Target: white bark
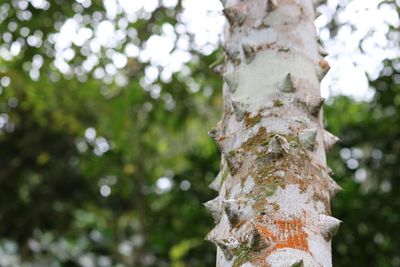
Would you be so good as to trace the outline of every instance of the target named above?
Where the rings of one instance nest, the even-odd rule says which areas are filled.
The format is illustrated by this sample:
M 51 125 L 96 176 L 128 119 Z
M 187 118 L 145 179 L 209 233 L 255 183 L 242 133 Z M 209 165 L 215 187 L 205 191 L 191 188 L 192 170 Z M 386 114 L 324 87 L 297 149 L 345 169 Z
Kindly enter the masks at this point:
M 299 266 L 331 266 L 331 238 L 341 222 L 330 216 L 330 199 L 340 188 L 329 176 L 331 171 L 326 165 L 325 153 L 338 139 L 323 129 L 322 110 L 323 100 L 320 96 L 319 83 L 329 69 L 329 65 L 323 58 L 326 54 L 318 44 L 314 24 L 314 9 L 313 0 L 225 0 L 224 13 L 228 20 L 225 32 L 226 64 L 221 68 L 225 83 L 223 88 L 224 102 L 224 114 L 222 119 L 209 134 L 217 141 L 222 153 L 221 172 L 209 187 L 219 192 L 218 197 L 206 203 L 217 225 L 206 237 L 217 245 L 217 266 L 270 266 L 274 267 Z

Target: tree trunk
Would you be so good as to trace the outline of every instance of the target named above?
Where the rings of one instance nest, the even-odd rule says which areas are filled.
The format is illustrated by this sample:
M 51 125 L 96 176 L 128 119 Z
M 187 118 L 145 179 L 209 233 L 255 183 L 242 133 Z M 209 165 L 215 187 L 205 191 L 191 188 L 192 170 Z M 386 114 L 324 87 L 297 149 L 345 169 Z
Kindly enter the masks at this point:
M 219 69 L 225 81 L 223 89 L 224 105 L 223 118 L 209 134 L 218 144 L 222 153 L 221 171 L 209 187 L 219 192 L 219 196 L 204 204 L 210 211 L 217 225 L 206 238 L 217 245 L 217 266 L 270 266 L 274 267 L 299 266 L 332 266 L 331 253 L 331 238 L 339 226 L 340 221 L 330 216 L 330 200 L 340 188 L 330 177 L 330 170 L 326 164 L 325 152 L 339 139 L 323 129 L 322 110 L 323 100 L 320 96 L 319 83 L 329 68 L 323 49 L 318 45 L 314 23 L 314 4 L 312 0 L 228 0 L 223 2 L 225 15 L 229 23 L 226 27 L 224 49 L 226 53 L 226 63 Z

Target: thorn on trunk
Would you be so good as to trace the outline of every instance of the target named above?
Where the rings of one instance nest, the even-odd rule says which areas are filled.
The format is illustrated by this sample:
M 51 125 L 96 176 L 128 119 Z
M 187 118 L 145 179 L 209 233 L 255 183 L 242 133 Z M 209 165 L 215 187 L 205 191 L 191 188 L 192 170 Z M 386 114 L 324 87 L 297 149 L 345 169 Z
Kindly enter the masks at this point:
M 229 43 L 228 43 L 224 46 L 224 50 L 229 60 L 233 61 L 231 62 L 236 62 L 238 58 L 240 53 L 236 45 Z
M 215 243 L 216 241 L 216 240 L 218 233 L 218 226 L 216 226 L 209 232 L 208 232 L 205 238 L 205 240 L 209 241 L 210 242 Z
M 269 143 L 267 151 L 267 154 L 275 158 L 277 158 L 283 156 L 283 155 L 288 153 L 290 147 L 288 141 L 283 137 L 279 135 L 275 135 Z
M 238 86 L 238 76 L 237 72 L 232 72 L 224 75 L 223 78 L 227 85 L 228 85 L 229 89 L 230 92 L 233 93 L 235 92 Z
M 222 177 L 222 170 L 221 170 L 213 181 L 210 183 L 209 188 L 215 191 L 219 191 L 221 189 Z
M 339 220 L 333 217 L 322 214 L 319 215 L 321 226 L 321 233 L 325 239 L 325 240 L 329 241 L 332 237 L 337 231 L 342 221 Z
M 280 84 L 280 89 L 282 92 L 291 93 L 295 91 L 295 88 L 294 83 L 292 77 L 290 73 L 288 73 L 284 78 L 281 85 Z
M 271 12 L 277 8 L 278 6 L 277 0 L 268 0 L 267 3 L 267 12 Z
M 330 197 L 333 198 L 335 195 L 343 190 L 333 179 L 329 177 L 328 184 L 328 189 Z
M 262 251 L 267 248 L 271 245 L 271 243 L 267 241 L 264 237 L 262 237 L 260 233 L 256 227 L 255 226 L 252 230 L 249 242 L 249 246 L 252 250 L 257 251 Z
M 333 176 L 334 174 L 334 172 L 331 168 L 327 167 L 327 173 L 329 176 Z
M 333 146 L 335 144 L 341 140 L 336 136 L 325 130 L 324 129 L 323 136 L 324 143 L 325 149 L 326 151 L 330 150 Z
M 228 21 L 231 26 L 241 26 L 244 22 L 247 16 L 247 5 L 243 3 L 240 3 L 233 6 L 223 9 L 223 13 L 226 17 Z
M 246 43 L 242 45 L 243 52 L 245 56 L 246 60 L 246 63 L 249 64 L 252 62 L 255 57 L 256 53 L 258 50 L 257 45 L 252 44 L 248 44 Z
M 232 259 L 236 252 L 240 244 L 239 243 L 236 239 L 232 238 L 226 238 L 228 239 L 216 240 L 215 242 L 222 251 L 225 257 L 228 261 Z
M 321 81 L 325 76 L 330 69 L 330 65 L 329 64 L 326 60 L 322 58 L 322 59 L 319 60 L 317 70 L 316 70 L 318 78 Z
M 230 137 L 225 135 L 225 137 L 222 132 L 224 131 L 221 128 L 221 121 L 220 121 L 216 124 L 218 125 L 208 132 L 208 134 L 217 144 L 218 145 L 221 152 L 224 152 L 226 148 L 226 142 L 223 142 L 230 139 Z
M 328 53 L 322 45 L 318 45 L 318 51 L 320 55 L 324 57 L 328 55 Z
M 224 71 L 225 66 L 224 64 L 220 64 L 220 65 L 213 66 L 212 69 L 213 72 L 219 75 L 223 75 L 222 74 Z
M 217 197 L 203 204 L 210 213 L 216 223 L 218 223 L 220 221 L 222 212 L 222 201 L 220 196 Z
M 246 113 L 246 109 L 244 104 L 238 101 L 234 100 L 231 101 L 232 105 L 235 115 L 235 117 L 237 121 L 241 121 L 243 120 Z
M 223 204 L 225 212 L 229 220 L 231 226 L 232 226 L 236 225 L 239 221 L 239 215 L 240 205 L 237 200 L 233 199 L 226 199 L 228 200 L 223 200 Z
M 225 155 L 226 160 L 229 171 L 232 176 L 236 174 L 240 168 L 242 163 L 241 161 L 241 157 L 240 152 L 236 150 L 234 150 L 227 152 Z
M 209 137 L 213 138 L 215 140 L 218 136 L 219 135 L 218 132 L 218 128 L 216 127 L 212 129 L 208 132 Z
M 318 97 L 318 98 L 307 103 L 306 103 L 308 110 L 312 116 L 317 117 L 318 117 L 321 109 L 324 103 L 325 99 L 320 97 Z
M 307 149 L 307 150 L 314 151 L 316 144 L 316 139 L 318 131 L 317 127 L 312 129 L 308 129 L 304 130 L 299 133 L 299 138 L 300 142 L 303 146 L 303 147 Z

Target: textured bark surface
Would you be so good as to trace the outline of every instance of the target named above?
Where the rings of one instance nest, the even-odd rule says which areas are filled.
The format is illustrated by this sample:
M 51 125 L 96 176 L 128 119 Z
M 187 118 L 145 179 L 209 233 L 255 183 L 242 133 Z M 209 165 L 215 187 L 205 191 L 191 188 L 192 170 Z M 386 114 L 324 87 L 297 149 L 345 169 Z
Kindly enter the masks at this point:
M 314 4 L 312 0 L 228 0 L 223 2 L 224 8 L 223 12 L 228 21 L 225 31 L 225 41 L 226 63 L 218 68 L 225 81 L 223 89 L 224 101 L 224 117 L 209 134 L 217 142 L 222 153 L 221 171 L 209 187 L 219 192 L 219 196 L 205 204 L 215 220 L 216 226 L 206 238 L 217 245 L 217 266 L 269 266 L 273 267 L 300 266 L 332 266 L 331 253 L 331 238 L 339 226 L 340 221 L 330 216 L 330 200 L 340 188 L 330 176 L 330 170 L 326 164 L 325 152 L 339 139 L 323 129 L 322 110 L 323 100 L 320 96 L 319 82 L 330 68 L 324 57 L 325 53 L 318 43 L 314 23 Z

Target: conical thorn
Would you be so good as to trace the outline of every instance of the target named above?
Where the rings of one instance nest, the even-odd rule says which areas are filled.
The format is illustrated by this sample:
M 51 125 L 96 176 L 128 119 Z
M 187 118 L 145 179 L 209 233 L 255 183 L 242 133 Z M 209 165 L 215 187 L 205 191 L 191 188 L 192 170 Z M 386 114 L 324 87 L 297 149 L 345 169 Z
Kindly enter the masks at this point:
M 318 51 L 321 56 L 325 56 L 324 57 L 328 55 L 328 53 L 322 45 L 318 45 Z
M 329 65 L 328 61 L 322 58 L 321 58 L 318 63 L 318 66 L 316 71 L 317 73 L 318 79 L 321 81 L 325 76 L 330 69 L 330 65 Z
M 217 74 L 219 75 L 223 75 L 221 74 L 224 73 L 225 69 L 225 64 L 218 64 L 220 65 L 216 65 L 212 67 L 212 71 Z
M 252 250 L 257 251 L 262 251 L 267 248 L 272 244 L 271 242 L 266 240 L 260 233 L 258 227 L 257 229 L 257 226 L 252 228 L 251 237 L 250 235 L 249 245 L 248 245 Z
M 323 136 L 324 143 L 325 149 L 326 151 L 330 150 L 333 146 L 335 144 L 341 140 L 336 136 L 325 130 L 324 129 Z
M 246 106 L 242 103 L 238 101 L 232 99 L 231 101 L 232 105 L 235 115 L 237 121 L 241 121 L 243 120 L 246 113 Z
M 243 156 L 242 151 L 238 150 L 231 150 L 231 151 L 224 153 L 225 158 L 227 163 L 228 168 L 231 175 L 234 176 L 239 170 L 240 169 L 243 162 Z M 224 151 L 226 150 L 221 150 Z
M 327 174 L 330 176 L 333 176 L 335 174 L 333 170 L 331 168 L 327 167 L 326 170 L 327 170 Z
M 326 240 L 330 240 L 332 237 L 337 231 L 342 221 L 335 218 L 334 217 L 322 214 L 320 214 L 319 217 L 320 221 L 321 233 Z
M 342 187 L 339 186 L 333 179 L 329 177 L 328 182 L 328 189 L 330 197 L 333 198 L 335 195 L 343 190 Z
M 282 92 L 291 93 L 295 91 L 295 88 L 292 76 L 290 73 L 286 73 L 288 74 L 284 77 L 283 81 L 280 86 L 280 89 Z
M 267 151 L 267 154 L 275 158 L 277 158 L 283 156 L 283 155 L 288 153 L 290 146 L 287 140 L 283 137 L 279 135 L 275 135 L 269 143 Z
M 255 57 L 256 53 L 258 50 L 258 46 L 254 44 L 250 44 L 246 43 L 242 45 L 243 52 L 245 56 L 247 65 L 248 64 L 251 63 Z
M 222 251 L 225 257 L 228 261 L 231 260 L 237 251 L 237 249 L 240 245 L 240 243 L 234 238 L 225 238 L 227 239 L 217 240 L 215 242 Z
M 223 47 L 226 54 L 229 60 L 233 61 L 231 62 L 236 62 L 240 54 L 240 52 L 237 45 L 235 44 L 230 43 L 226 43 L 224 47 Z
M 326 99 L 319 97 L 318 98 L 311 101 L 307 103 L 306 103 L 308 110 L 312 116 L 317 117 L 318 117 L 321 109 Z
M 308 129 L 304 130 L 299 133 L 299 138 L 300 142 L 303 146 L 305 148 L 308 150 L 312 151 L 315 149 L 316 143 L 316 139 L 318 131 L 317 127 L 312 129 Z
M 229 7 L 223 9 L 223 13 L 226 17 L 228 21 L 231 26 L 239 26 L 243 24 L 247 16 L 247 5 L 244 3 L 240 3 L 233 6 Z
M 222 213 L 222 200 L 220 196 L 217 197 L 203 204 L 210 213 L 216 223 L 217 223 L 220 221 Z
M 222 170 L 221 170 L 213 181 L 210 183 L 209 188 L 213 190 L 218 192 L 221 188 L 223 177 Z
M 216 226 L 209 232 L 207 234 L 205 238 L 205 240 L 216 244 L 217 236 L 219 232 L 218 231 L 218 225 Z
M 278 7 L 278 5 L 277 0 L 268 0 L 267 3 L 267 12 L 271 12 Z
M 209 137 L 213 138 L 214 140 L 219 136 L 219 132 L 217 127 L 216 127 L 212 129 L 208 132 Z
M 228 86 L 231 93 L 233 93 L 235 92 L 237 88 L 239 83 L 238 78 L 238 73 L 236 72 L 232 72 L 230 73 L 226 73 L 223 77 L 224 80 Z
M 223 200 L 223 202 L 224 210 L 229 220 L 231 226 L 232 226 L 236 225 L 239 220 L 240 214 L 240 204 L 237 200 L 233 199 L 226 199 L 228 200 Z

